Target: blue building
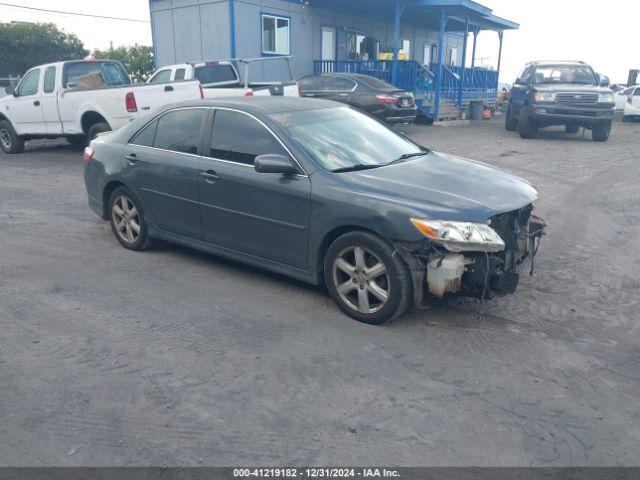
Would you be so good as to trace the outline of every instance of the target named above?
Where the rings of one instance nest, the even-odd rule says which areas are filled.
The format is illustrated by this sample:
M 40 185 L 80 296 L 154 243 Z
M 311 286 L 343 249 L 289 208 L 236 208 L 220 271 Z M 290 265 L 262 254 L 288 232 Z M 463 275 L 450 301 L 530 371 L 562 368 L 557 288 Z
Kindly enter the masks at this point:
M 312 73 L 346 72 L 370 74 L 393 84 L 398 88 L 412 90 L 423 113 L 433 118 L 454 117 L 473 99 L 492 99 L 496 97 L 504 31 L 519 28 L 518 24 L 495 16 L 489 8 L 470 0 L 150 0 L 150 5 L 156 66 L 193 61 L 284 55 L 293 55 L 294 74 L 299 78 Z M 497 69 L 482 68 L 474 64 L 477 35 L 486 30 L 496 32 L 500 41 Z M 252 71 L 255 80 L 279 80 L 285 75 L 284 62 L 259 62 Z

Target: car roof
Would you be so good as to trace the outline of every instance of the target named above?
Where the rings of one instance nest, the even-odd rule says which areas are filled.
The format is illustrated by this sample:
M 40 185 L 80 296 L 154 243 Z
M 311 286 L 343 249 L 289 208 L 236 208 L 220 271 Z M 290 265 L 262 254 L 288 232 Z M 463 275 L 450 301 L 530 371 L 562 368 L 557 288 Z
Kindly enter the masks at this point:
M 337 102 L 326 100 L 295 97 L 267 96 L 255 96 L 253 97 L 242 97 L 219 99 L 192 100 L 173 104 L 167 107 L 165 110 L 183 107 L 210 107 L 231 108 L 245 111 L 249 113 L 260 114 L 266 114 L 283 113 L 306 110 L 343 107 L 346 105 Z
M 556 61 L 538 61 L 530 62 L 530 64 L 539 66 L 550 65 L 562 65 L 583 66 L 587 66 L 586 62 L 580 61 L 567 61 L 560 60 Z

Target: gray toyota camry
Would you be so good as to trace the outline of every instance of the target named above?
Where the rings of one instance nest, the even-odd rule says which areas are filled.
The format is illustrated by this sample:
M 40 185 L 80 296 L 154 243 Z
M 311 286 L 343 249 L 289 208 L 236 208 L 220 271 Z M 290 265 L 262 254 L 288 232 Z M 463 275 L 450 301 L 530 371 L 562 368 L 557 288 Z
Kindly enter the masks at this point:
M 240 261 L 318 285 L 323 283 L 341 310 L 356 320 L 376 325 L 399 316 L 411 306 L 424 307 L 433 299 L 453 294 L 482 298 L 515 292 L 521 270 L 534 259 L 545 224 L 531 213 L 538 192 L 530 183 L 502 170 L 477 162 L 430 151 L 375 119 L 342 104 L 322 100 L 259 97 L 214 101 L 195 101 L 170 106 L 151 117 L 139 120 L 117 131 L 99 136 L 85 151 L 85 181 L 91 209 L 110 223 L 115 237 L 126 248 L 139 251 L 148 247 L 153 239 L 161 239 Z

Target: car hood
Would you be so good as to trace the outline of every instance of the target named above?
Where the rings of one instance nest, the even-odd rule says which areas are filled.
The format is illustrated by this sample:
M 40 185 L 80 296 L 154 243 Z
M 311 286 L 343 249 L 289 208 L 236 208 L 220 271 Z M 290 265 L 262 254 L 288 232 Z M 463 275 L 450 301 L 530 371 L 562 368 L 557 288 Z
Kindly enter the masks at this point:
M 533 202 L 537 197 L 537 191 L 529 182 L 510 173 L 483 163 L 436 152 L 432 152 L 427 155 L 397 164 L 364 171 L 341 173 L 340 176 L 350 190 L 355 193 L 402 204 L 429 218 L 447 220 L 484 221 L 495 215 L 521 208 Z

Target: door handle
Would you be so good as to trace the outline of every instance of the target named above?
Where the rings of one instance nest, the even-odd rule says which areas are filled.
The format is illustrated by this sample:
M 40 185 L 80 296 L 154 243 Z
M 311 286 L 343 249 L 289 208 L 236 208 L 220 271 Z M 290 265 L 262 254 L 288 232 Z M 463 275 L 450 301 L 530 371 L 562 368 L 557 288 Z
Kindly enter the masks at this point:
M 350 95 L 346 93 L 342 93 L 338 95 L 341 97 L 347 97 Z
M 132 153 L 133 154 L 128 155 L 125 157 L 128 162 L 130 165 L 134 165 L 139 159 L 136 154 Z
M 315 94 L 310 93 L 306 93 L 304 94 L 303 95 L 303 96 L 308 97 L 315 97 Z
M 164 87 L 164 91 L 166 92 L 170 92 L 174 91 L 174 88 L 172 86 L 168 85 Z
M 212 170 L 208 170 L 206 171 L 201 173 L 201 175 L 205 180 L 208 183 L 212 184 L 216 182 L 218 180 L 220 180 L 220 178 L 216 173 L 216 172 Z
M 40 101 L 37 100 L 33 102 L 33 105 L 37 107 L 41 105 Z

